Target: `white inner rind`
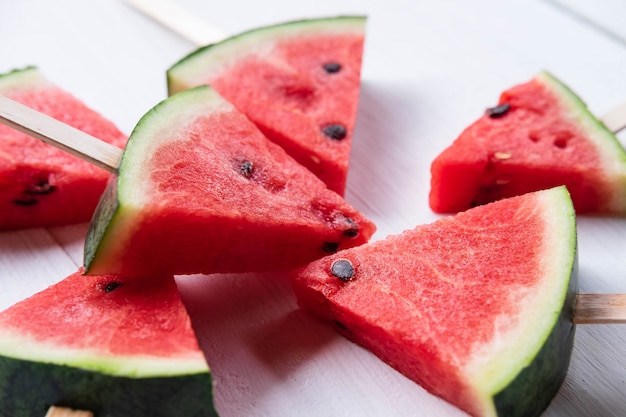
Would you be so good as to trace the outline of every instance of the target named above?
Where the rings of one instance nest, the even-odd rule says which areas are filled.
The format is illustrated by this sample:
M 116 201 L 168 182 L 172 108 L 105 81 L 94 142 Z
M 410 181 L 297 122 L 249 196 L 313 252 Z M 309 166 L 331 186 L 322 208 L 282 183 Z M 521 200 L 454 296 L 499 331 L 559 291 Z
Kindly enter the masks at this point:
M 198 118 L 234 111 L 234 107 L 220 96 L 216 91 L 206 86 L 203 86 L 182 92 L 160 103 L 147 113 L 139 122 L 132 133 L 123 155 L 120 166 L 118 182 L 118 198 L 126 207 L 142 207 L 149 201 L 152 194 L 151 189 L 153 182 L 147 173 L 151 172 L 150 168 L 152 163 L 150 156 L 164 144 L 187 139 L 184 134 L 187 126 L 191 126 Z
M 359 16 L 333 18 L 300 21 L 253 30 L 227 39 L 189 56 L 178 63 L 168 71 L 170 94 L 180 91 L 195 85 L 203 84 L 214 76 L 224 71 L 242 58 L 255 55 L 267 58 L 275 44 L 288 39 L 295 39 L 310 36 L 346 34 L 364 35 L 366 18 Z
M 118 254 L 123 252 L 136 228 L 141 226 L 141 212 L 145 205 L 153 200 L 153 183 L 150 176 L 152 162 L 150 156 L 165 143 L 187 139 L 184 135 L 185 127 L 193 124 L 198 118 L 225 112 L 233 111 L 234 107 L 208 86 L 201 86 L 196 88 L 184 91 L 163 101 L 151 110 L 140 120 L 132 133 L 124 152 L 120 166 L 117 182 L 117 193 L 118 207 L 100 244 L 100 248 L 109 248 Z M 112 263 L 117 262 L 122 257 L 112 253 L 104 257 Z
M 3 94 L 7 94 L 22 91 L 29 91 L 35 88 L 39 88 L 52 86 L 52 83 L 47 80 L 35 67 L 29 67 L 19 70 L 15 70 L 9 73 L 0 76 L 0 90 Z
M 508 386 L 523 369 L 530 365 L 551 333 L 563 309 L 575 260 L 576 246 L 576 229 L 575 216 L 569 195 L 564 187 L 559 187 L 537 194 L 536 213 L 542 213 L 545 225 L 541 241 L 536 243 L 540 246 L 538 253 L 542 253 L 539 266 L 541 276 L 536 287 L 528 289 L 520 288 L 516 291 L 512 291 L 505 303 L 521 307 L 516 316 L 501 317 L 501 325 L 496 324 L 498 330 L 490 342 L 476 347 L 463 371 L 472 386 L 479 387 L 479 400 L 485 407 L 484 416 L 497 416 L 493 400 L 493 396 Z
M 110 375 L 136 378 L 181 376 L 210 372 L 202 351 L 190 351 L 184 355 L 167 357 L 144 355 L 134 355 L 122 356 L 87 348 L 75 349 L 57 345 L 51 342 L 39 341 L 27 336 L 19 334 L 7 329 L 0 329 L 0 355 L 7 357 L 29 361 L 74 367 Z

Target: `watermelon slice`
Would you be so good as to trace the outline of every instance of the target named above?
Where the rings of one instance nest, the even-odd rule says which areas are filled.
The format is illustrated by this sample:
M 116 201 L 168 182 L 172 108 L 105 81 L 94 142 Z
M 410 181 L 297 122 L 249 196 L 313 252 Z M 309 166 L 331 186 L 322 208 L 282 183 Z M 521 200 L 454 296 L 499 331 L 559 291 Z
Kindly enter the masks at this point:
M 0 124 L 0 214 L 0 230 L 53 226 L 89 221 L 109 177 L 109 173 L 88 163 L 6 126 Z M 127 137 L 111 123 L 71 95 L 50 82 L 33 66 L 0 75 L 0 93 L 12 99 L 112 144 L 123 147 Z
M 111 182 L 92 221 L 85 247 L 86 273 L 98 275 L 112 273 L 130 276 L 160 273 L 182 274 L 197 273 L 246 272 L 294 268 L 341 249 L 365 243 L 374 232 L 375 226 L 316 177 L 292 159 L 279 147 L 266 139 L 248 119 L 207 85 L 181 92 L 160 103 L 141 119 L 131 136 L 121 161 L 119 179 Z
M 590 113 L 582 101 L 568 88 L 547 72 L 542 72 L 529 82 L 514 87 L 502 93 L 498 106 L 487 110 L 486 114 L 464 131 L 457 140 L 434 160 L 431 167 L 432 175 L 430 197 L 430 207 L 440 213 L 462 211 L 470 207 L 525 193 L 566 184 L 578 213 L 626 214 L 626 153 L 613 134 Z
M 290 22 L 249 31 L 201 48 L 185 57 L 169 69 L 167 73 L 170 94 L 202 84 L 209 84 L 253 121 L 268 138 L 283 147 L 287 153 L 325 182 L 329 188 L 342 195 L 345 189 L 351 145 L 358 104 L 365 26 L 365 18 L 361 16 L 347 16 Z
M 212 379 L 203 354 L 198 345 L 188 316 L 180 298 L 173 277 L 151 279 L 149 283 L 141 280 L 130 280 L 112 276 L 86 277 L 79 271 L 60 282 L 0 313 L 0 415 L 15 417 L 43 416 L 50 405 L 89 410 L 99 417 L 140 417 L 217 416 L 212 400 Z
M 574 211 L 566 189 L 560 187 L 504 200 L 472 209 L 385 239 L 335 254 L 315 262 L 293 274 L 292 281 L 300 306 L 333 323 L 343 335 L 370 350 L 392 366 L 430 391 L 474 416 L 536 417 L 547 407 L 565 377 L 573 344 L 575 328 L 571 321 L 575 291 L 576 232 Z

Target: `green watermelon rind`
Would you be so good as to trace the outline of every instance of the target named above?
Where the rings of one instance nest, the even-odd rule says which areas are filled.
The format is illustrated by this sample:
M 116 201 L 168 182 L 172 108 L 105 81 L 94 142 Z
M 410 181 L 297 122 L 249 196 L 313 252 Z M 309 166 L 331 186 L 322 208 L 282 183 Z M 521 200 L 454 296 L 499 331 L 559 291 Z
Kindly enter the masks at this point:
M 614 134 L 603 123 L 590 112 L 587 106 L 577 94 L 573 92 L 570 88 L 547 71 L 543 71 L 537 75 L 536 79 L 550 90 L 567 110 L 567 113 L 575 123 L 583 128 L 588 138 L 594 145 L 598 151 L 601 159 L 600 166 L 607 178 L 606 183 L 611 185 L 611 199 L 607 209 L 612 212 L 621 213 L 626 212 L 626 151 Z
M 151 154 L 154 149 L 158 148 L 159 144 L 172 141 L 172 135 L 166 134 L 189 124 L 200 116 L 211 113 L 226 112 L 234 111 L 234 107 L 220 96 L 217 92 L 207 85 L 202 85 L 187 90 L 163 100 L 147 112 L 138 122 L 129 139 L 122 157 L 119 170 L 124 172 L 124 176 L 119 177 L 118 186 L 119 200 L 140 206 L 144 204 L 146 200 L 139 198 L 147 194 L 142 192 L 141 187 L 143 177 L 142 173 L 146 172 L 145 165 L 150 163 L 149 159 L 144 156 Z M 182 135 L 178 135 L 181 140 L 186 138 Z M 146 177 L 145 184 L 151 184 Z
M 108 356 L 100 351 L 93 351 L 89 349 L 74 349 L 55 345 L 53 341 L 49 343 L 38 341 L 26 335 L 13 332 L 7 329 L 0 329 L 0 355 L 8 358 L 58 364 L 64 365 L 114 376 L 151 377 L 164 377 L 208 373 L 209 369 L 203 355 L 199 353 L 183 358 L 179 357 L 169 358 L 158 356 L 142 355 L 122 356 L 112 355 Z
M 552 331 L 544 344 L 532 362 L 520 372 L 510 384 L 493 397 L 498 416 L 517 417 L 523 417 L 531 415 L 540 415 L 548 406 L 559 390 L 567 374 L 575 337 L 576 329 L 572 322 L 572 318 L 577 290 L 577 268 L 575 265 L 564 306 Z M 537 381 L 545 381 L 538 385 Z
M 578 292 L 577 259 L 576 216 L 566 188 L 562 186 L 542 193 L 543 201 L 539 204 L 546 213 L 546 230 L 543 235 L 548 240 L 545 246 L 554 250 L 544 251 L 545 278 L 539 281 L 559 284 L 539 291 L 542 300 L 534 299 L 531 308 L 523 315 L 528 326 L 516 335 L 517 344 L 522 344 L 530 340 L 536 340 L 535 344 L 525 346 L 525 356 L 512 366 L 512 360 L 515 356 L 503 351 L 491 362 L 491 368 L 509 371 L 500 373 L 500 378 L 494 378 L 484 366 L 477 364 L 482 376 L 474 380 L 477 385 L 485 388 L 496 411 L 494 415 L 512 417 L 537 416 L 547 407 L 559 389 L 566 375 L 570 360 L 574 342 L 575 326 L 572 321 L 576 293 Z
M 0 417 L 22 417 L 43 416 L 50 405 L 55 405 L 92 411 L 99 417 L 172 417 L 176 416 L 211 417 L 218 415 L 212 400 L 213 383 L 211 375 L 207 373 L 169 377 L 136 377 L 114 376 L 68 366 L 30 361 L 0 356 Z
M 168 141 L 172 138 L 166 132 L 184 125 L 199 115 L 206 114 L 211 110 L 219 110 L 230 111 L 234 109 L 229 103 L 225 101 L 209 86 L 203 85 L 180 92 L 162 101 L 148 111 L 138 122 L 129 138 L 120 162 L 119 171 L 124 172 L 123 176 L 112 177 L 96 209 L 88 230 L 84 252 L 84 264 L 86 272 L 90 274 L 95 258 L 105 259 L 109 262 L 115 262 L 105 248 L 109 248 L 116 251 L 128 241 L 139 223 L 132 215 L 147 202 L 144 197 L 151 194 L 145 187 L 150 185 L 149 179 L 144 177 L 146 170 L 144 164 L 149 162 L 145 155 L 151 154 L 151 149 L 157 148 L 158 140 Z M 169 117 L 160 117 L 165 113 Z
M 446 386 L 457 386 L 457 390 L 448 393 L 444 398 L 454 404 L 456 398 L 477 415 L 484 417 L 527 417 L 538 416 L 549 404 L 564 380 L 568 368 L 573 345 L 575 329 L 572 320 L 577 283 L 577 256 L 576 219 L 572 202 L 566 187 L 561 186 L 553 189 L 536 192 L 532 197 L 532 204 L 526 204 L 519 215 L 543 218 L 541 246 L 536 251 L 542 255 L 538 272 L 540 276 L 530 289 L 520 285 L 518 292 L 511 288 L 510 302 L 515 308 L 514 314 L 502 314 L 497 318 L 494 337 L 488 341 L 476 343 L 469 354 L 442 360 L 459 371 Z M 292 279 L 300 306 L 335 324 L 340 333 L 370 349 L 393 367 L 404 362 L 407 376 L 419 379 L 416 374 L 432 375 L 429 369 L 423 374 L 410 359 L 402 356 L 405 351 L 403 336 L 399 336 L 397 345 L 388 339 L 380 340 L 382 333 L 394 338 L 405 333 L 392 324 L 390 335 L 383 322 L 391 319 L 379 317 L 377 311 L 385 311 L 383 304 L 365 311 L 353 310 L 353 299 L 335 294 L 342 287 L 324 281 L 327 265 L 340 258 L 351 259 L 350 252 L 354 252 L 356 263 L 367 263 L 366 259 L 358 255 L 362 248 L 353 248 L 331 256 L 329 260 L 315 263 L 301 271 L 295 271 Z M 367 253 L 385 252 L 389 248 L 395 253 L 402 253 L 402 235 L 389 237 L 390 241 L 371 242 Z M 406 339 L 423 337 L 408 325 Z M 384 287 L 384 295 L 393 292 L 393 288 Z M 461 225 L 471 230 L 471 225 L 464 220 Z M 489 204 L 474 210 L 488 210 Z M 358 280 L 344 285 L 358 285 Z M 463 326 L 462 322 L 448 324 Z M 385 303 L 382 293 L 380 303 Z M 344 302 L 350 307 L 344 310 Z M 441 251 L 451 250 L 444 246 Z
M 85 272 L 89 271 L 99 251 L 103 251 L 106 246 L 104 244 L 105 239 L 109 237 L 108 231 L 110 225 L 118 215 L 120 205 L 117 196 L 117 176 L 113 175 L 109 180 L 109 182 L 102 195 L 97 205 L 89 225 L 84 246 L 83 261 Z
M 29 66 L 22 68 L 17 68 L 5 73 L 0 74 L 0 92 L 6 94 L 18 90 L 26 90 L 38 86 L 44 86 L 51 85 L 51 83 L 43 77 L 36 66 Z
M 200 47 L 178 61 L 167 70 L 167 82 L 169 94 L 171 95 L 195 85 L 205 83 L 210 74 L 228 67 L 232 63 L 237 61 L 242 54 L 248 54 L 252 51 L 258 53 L 262 51 L 254 48 L 262 45 L 269 46 L 283 39 L 317 35 L 338 34 L 347 33 L 364 34 L 366 17 L 359 15 L 352 16 L 341 16 L 312 19 L 297 20 L 249 30 L 238 34 L 219 42 Z
M 47 78 L 43 76 L 37 67 L 32 66 L 21 68 L 17 68 L 3 74 L 0 74 L 0 94 L 7 95 L 23 92 L 32 92 L 33 89 L 38 89 L 51 88 L 56 87 Z

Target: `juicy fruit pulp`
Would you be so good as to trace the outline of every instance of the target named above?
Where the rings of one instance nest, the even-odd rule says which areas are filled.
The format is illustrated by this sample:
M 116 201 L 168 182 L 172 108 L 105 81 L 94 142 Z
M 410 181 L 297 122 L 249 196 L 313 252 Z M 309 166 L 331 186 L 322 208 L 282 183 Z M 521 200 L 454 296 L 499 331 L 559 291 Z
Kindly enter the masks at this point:
M 564 186 L 482 206 L 380 241 L 343 251 L 312 263 L 294 273 L 292 282 L 301 307 L 335 324 L 342 334 L 367 348 L 423 387 L 475 416 L 537 416 L 547 406 L 558 389 L 566 373 L 573 343 L 574 327 L 571 320 L 576 282 L 575 277 L 576 241 L 575 218 L 570 199 Z
M 375 231 L 375 226 L 307 170 L 292 159 L 279 147 L 266 139 L 250 121 L 208 86 L 201 86 L 177 94 L 162 102 L 144 116 L 135 129 L 124 152 L 117 181 L 111 182 L 92 221 L 85 248 L 85 264 L 89 274 L 119 273 L 125 275 L 149 275 L 153 273 L 185 274 L 190 273 L 245 272 L 294 268 L 337 250 L 365 243 Z
M 85 277 L 81 271 L 0 313 L 0 415 L 15 417 L 42 416 L 51 404 L 89 410 L 100 416 L 207 416 L 216 415 L 212 402 L 212 380 L 202 352 L 199 348 L 188 317 L 172 277 L 159 277 L 148 282 L 112 276 Z
M 202 84 L 209 84 L 251 119 L 269 139 L 283 147 L 287 153 L 324 181 L 331 190 L 344 195 L 351 145 L 358 104 L 365 25 L 365 17 L 353 16 L 298 21 L 262 28 L 243 33 L 216 44 L 208 45 L 183 58 L 168 71 L 168 83 L 170 94 Z
M 442 152 L 432 163 L 430 206 L 435 212 L 455 212 L 496 200 L 566 184 L 578 213 L 626 214 L 626 153 L 614 136 L 591 114 L 577 96 L 564 85 L 545 71 L 529 82 L 514 87 L 502 93 L 498 106 L 488 110 L 480 119 L 466 129 L 453 144 Z
M 1 124 L 0 127 L 0 230 L 55 226 L 89 221 L 109 176 L 107 172 L 60 150 Z M 123 147 L 127 137 L 113 125 L 77 99 L 45 79 L 35 67 L 20 69 L 0 76 L 0 93 L 14 100 L 112 144 Z

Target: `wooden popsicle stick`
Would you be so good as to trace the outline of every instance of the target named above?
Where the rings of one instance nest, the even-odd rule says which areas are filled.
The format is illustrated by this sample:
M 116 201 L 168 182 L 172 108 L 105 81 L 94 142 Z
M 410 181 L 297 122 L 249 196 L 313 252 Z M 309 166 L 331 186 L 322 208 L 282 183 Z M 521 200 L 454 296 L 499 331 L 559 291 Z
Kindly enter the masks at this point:
M 226 37 L 226 34 L 198 18 L 194 15 L 170 1 L 164 0 L 127 0 L 128 3 L 137 9 L 181 36 L 197 45 L 204 45 L 220 41 Z
M 626 101 L 620 105 L 614 108 L 599 118 L 611 132 L 616 133 L 626 128 Z
M 45 417 L 94 417 L 94 414 L 90 411 L 76 410 L 69 408 L 55 406 L 51 406 L 48 410 Z
M 573 321 L 576 324 L 626 324 L 626 294 L 588 294 L 582 293 L 577 295 Z
M 38 112 L 11 99 L 0 95 L 0 122 L 10 127 L 63 150 L 82 159 L 113 173 L 117 172 L 122 153 L 122 149 L 87 134 L 42 113 Z

